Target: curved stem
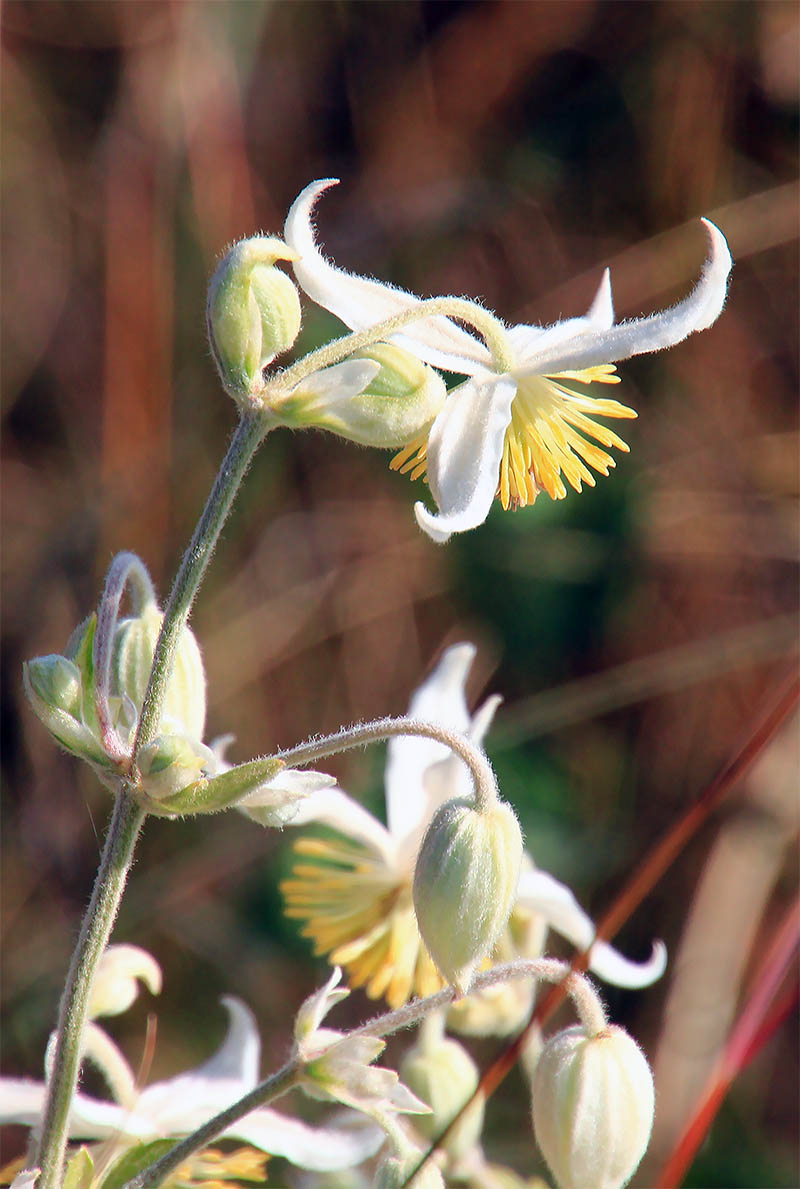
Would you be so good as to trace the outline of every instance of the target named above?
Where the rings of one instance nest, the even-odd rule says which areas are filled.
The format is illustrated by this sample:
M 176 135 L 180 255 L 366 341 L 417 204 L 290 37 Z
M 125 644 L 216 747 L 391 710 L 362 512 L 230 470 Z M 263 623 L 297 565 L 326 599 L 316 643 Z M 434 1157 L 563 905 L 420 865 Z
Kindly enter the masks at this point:
M 301 766 L 354 747 L 382 741 L 397 736 L 416 736 L 435 740 L 445 745 L 467 765 L 474 780 L 476 807 L 481 813 L 491 807 L 497 800 L 497 785 L 493 770 L 485 754 L 464 735 L 435 724 L 408 718 L 387 718 L 343 728 L 333 734 L 313 739 L 278 753 L 278 757 L 286 763 L 287 767 Z
M 53 1064 L 36 1163 L 42 1170 L 38 1189 L 55 1189 L 59 1185 L 67 1140 L 70 1105 L 77 1085 L 81 1061 L 81 1046 L 94 970 L 109 938 L 132 861 L 136 841 L 145 815 L 133 793 L 133 785 L 125 784 L 117 797 L 91 899 L 72 960 L 60 1008 Z M 138 751 L 157 735 L 165 694 L 181 632 L 242 479 L 257 448 L 268 430 L 259 413 L 244 414 L 233 436 L 192 539 L 174 581 L 154 655 L 153 663 L 132 753 L 131 766 L 134 772 Z M 112 565 L 111 588 L 103 605 L 106 614 L 105 637 L 109 636 L 125 581 L 133 575 L 137 583 L 136 598 L 147 597 L 143 576 L 137 572 L 130 555 L 123 555 Z
M 118 621 L 120 605 L 126 586 L 130 585 L 134 614 L 139 614 L 148 603 L 155 603 L 155 593 L 147 570 L 138 556 L 130 552 L 122 552 L 114 558 L 107 573 L 104 590 L 99 605 L 93 647 L 93 658 L 96 714 L 104 751 L 117 762 L 128 757 L 111 719 L 109 704 L 110 679 L 115 633 Z
M 269 396 L 270 390 L 280 392 L 293 387 L 312 373 L 341 361 L 356 351 L 386 339 L 417 321 L 440 315 L 454 317 L 474 327 L 481 334 L 492 357 L 495 370 L 501 373 L 512 367 L 512 355 L 505 326 L 497 317 L 479 305 L 462 298 L 444 297 L 417 301 L 401 313 L 361 331 L 350 334 L 310 353 L 288 368 L 267 380 L 262 396 Z
M 77 1085 L 81 1061 L 83 1032 L 86 1019 L 94 969 L 107 944 L 124 889 L 137 838 L 145 815 L 126 786 L 117 797 L 91 899 L 73 956 L 60 1006 L 53 1065 L 35 1163 L 42 1170 L 37 1189 L 55 1189 L 59 1185 L 68 1135 L 68 1122 L 71 1102 Z
M 288 1092 L 297 1082 L 302 1065 L 301 1061 L 295 1060 L 290 1062 L 224 1111 L 215 1116 L 207 1123 L 180 1142 L 151 1166 L 126 1183 L 123 1189 L 153 1189 L 195 1152 L 201 1150 L 234 1123 L 257 1107 L 267 1104 Z
M 154 739 L 158 732 L 163 703 L 181 631 L 186 624 L 193 601 L 211 558 L 214 548 L 245 473 L 268 428 L 259 413 L 244 413 L 234 434 L 172 588 L 154 655 L 150 679 L 143 703 L 132 755 L 134 766 L 140 750 Z

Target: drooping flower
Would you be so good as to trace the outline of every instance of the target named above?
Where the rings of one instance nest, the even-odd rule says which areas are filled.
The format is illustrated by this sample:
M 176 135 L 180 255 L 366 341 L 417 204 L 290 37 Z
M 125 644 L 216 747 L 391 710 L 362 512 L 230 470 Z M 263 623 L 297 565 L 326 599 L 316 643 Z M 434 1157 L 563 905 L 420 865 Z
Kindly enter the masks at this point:
M 321 1026 L 322 1021 L 332 1007 L 350 994 L 348 989 L 338 987 L 341 977 L 341 969 L 336 967 L 325 985 L 306 1000 L 298 1012 L 295 1023 L 295 1053 L 305 1064 L 299 1085 L 310 1096 L 341 1103 L 375 1118 L 379 1123 L 397 1113 L 425 1114 L 431 1109 L 413 1094 L 400 1080 L 397 1073 L 391 1069 L 374 1067 L 373 1063 L 384 1050 L 386 1042 L 381 1038 L 363 1035 L 347 1036 L 336 1030 Z
M 341 837 L 325 838 L 301 837 L 294 845 L 300 860 L 282 886 L 287 916 L 303 922 L 302 934 L 313 941 L 315 952 L 346 969 L 351 986 L 363 986 L 371 999 L 385 998 L 391 1007 L 398 1007 L 414 995 L 429 995 L 444 985 L 420 937 L 412 901 L 414 863 L 425 828 L 438 807 L 452 798 L 471 794 L 468 768 L 440 742 L 401 736 L 389 742 L 385 782 L 388 827 L 339 789 L 323 789 L 298 803 L 296 816 L 286 824 L 294 826 L 314 822 L 332 827 Z M 581 949 L 591 946 L 595 928 L 568 888 L 535 866 L 526 855 L 512 916 L 494 951 L 497 960 L 508 960 L 523 950 L 526 956 L 537 956 L 532 949 L 544 941 L 544 922 Z M 449 647 L 433 672 L 410 699 L 409 716 L 460 731 L 479 745 L 500 699 L 491 697 L 470 717 L 463 687 L 476 650 L 470 643 Z M 644 987 L 659 977 L 665 966 L 665 947 L 656 942 L 651 959 L 642 965 L 630 962 L 606 942 L 596 942 L 592 948 L 590 967 L 603 980 L 625 987 Z M 492 1031 L 492 1021 L 503 1016 L 502 1032 L 513 1026 L 504 997 L 481 998 L 476 1012 L 469 1011 L 477 996 L 467 996 L 462 1003 L 470 1021 L 468 1031 Z
M 101 1100 L 82 1093 L 74 1096 L 69 1117 L 70 1139 L 111 1140 L 121 1151 L 143 1142 L 190 1133 L 255 1087 L 259 1080 L 260 1040 L 254 1017 L 243 1003 L 230 995 L 222 1000 L 229 1016 L 229 1029 L 223 1044 L 210 1059 L 193 1070 L 137 1090 L 135 1076 L 125 1058 L 109 1036 L 93 1024 L 92 1038 L 105 1040 L 102 1045 L 93 1042 L 86 1054 L 101 1070 L 115 1095 L 114 1100 Z M 373 1155 L 384 1140 L 380 1128 L 353 1115 L 354 1126 L 315 1127 L 266 1107 L 259 1107 L 231 1126 L 223 1135 L 241 1140 L 267 1153 L 282 1156 L 301 1168 L 318 1171 L 347 1169 Z M 46 1084 L 18 1078 L 0 1078 L 0 1122 L 38 1126 L 45 1105 Z
M 442 315 L 420 318 L 391 338 L 425 362 L 470 377 L 452 391 L 429 429 L 394 458 L 393 467 L 417 477 L 426 473 L 439 512 L 435 516 L 420 502 L 414 507 L 419 525 L 436 541 L 446 541 L 451 533 L 472 529 L 484 521 L 496 495 L 505 507 L 530 505 L 542 490 L 555 500 L 566 496 L 565 479 L 575 490 L 596 483 L 590 467 L 605 475 L 615 463 L 607 448 L 628 449 L 622 438 L 593 418 L 631 418 L 637 413 L 617 401 L 592 397 L 572 386 L 618 383 L 614 363 L 630 357 L 664 349 L 713 324 L 723 307 L 732 260 L 724 236 L 711 222 L 703 220 L 710 242 L 710 253 L 694 291 L 674 307 L 653 315 L 615 324 L 609 272 L 605 272 L 588 314 L 546 326 L 518 325 L 507 329 L 504 359 L 494 358 L 483 342 Z M 308 185 L 295 201 L 286 219 L 285 239 L 298 257 L 292 264 L 296 278 L 308 296 L 357 331 L 414 308 L 421 299 L 403 290 L 340 270 L 325 259 L 316 245 L 310 214 L 317 199 L 336 179 L 325 179 Z

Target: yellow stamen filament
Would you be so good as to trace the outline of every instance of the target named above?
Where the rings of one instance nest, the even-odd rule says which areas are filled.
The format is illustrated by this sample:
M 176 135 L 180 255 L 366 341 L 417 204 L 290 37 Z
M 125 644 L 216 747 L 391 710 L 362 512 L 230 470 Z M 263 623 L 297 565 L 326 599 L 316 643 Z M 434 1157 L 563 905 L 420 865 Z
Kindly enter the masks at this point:
M 374 1000 L 383 996 L 392 1009 L 405 1003 L 412 994 L 422 996 L 434 992 L 444 985 L 419 936 L 411 898 L 411 877 L 389 868 L 382 857 L 357 843 L 339 839 L 329 840 L 302 838 L 295 843 L 295 852 L 307 860 L 294 866 L 292 877 L 281 882 L 287 917 L 303 921 L 302 935 L 312 940 L 315 954 L 327 954 L 331 963 L 345 967 L 351 987 L 364 986 L 367 995 Z
M 593 487 L 596 481 L 591 469 L 607 476 L 616 461 L 603 447 L 629 452 L 628 444 L 612 430 L 594 420 L 597 416 L 621 419 L 636 418 L 636 411 L 614 400 L 593 398 L 575 391 L 561 381 L 567 380 L 586 385 L 620 383 L 612 363 L 545 376 L 526 377 L 519 380 L 503 447 L 497 493 L 504 510 L 531 505 L 542 490 L 553 499 L 563 499 L 568 492 L 563 479 L 579 493 L 584 483 Z M 427 466 L 427 439 L 424 435 L 410 443 L 391 460 L 390 467 L 415 479 L 425 475 Z

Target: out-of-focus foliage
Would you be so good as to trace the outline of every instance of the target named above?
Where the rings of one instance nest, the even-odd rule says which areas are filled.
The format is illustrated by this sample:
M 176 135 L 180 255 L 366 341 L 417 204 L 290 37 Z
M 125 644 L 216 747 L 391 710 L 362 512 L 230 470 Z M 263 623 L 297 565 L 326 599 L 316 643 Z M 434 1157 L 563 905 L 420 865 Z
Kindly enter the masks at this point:
M 665 355 L 624 363 L 618 396 L 639 411 L 630 454 L 594 489 L 514 514 L 495 510 L 485 526 L 439 550 L 417 531 L 410 508 L 421 489 L 387 470 L 388 456 L 318 434 L 274 433 L 255 463 L 192 618 L 208 670 L 210 734 L 236 733 L 233 758 L 245 758 L 357 718 L 398 711 L 444 643 L 469 638 L 479 645 L 476 679 L 507 698 L 488 746 L 535 857 L 599 912 L 646 849 L 733 751 L 792 666 L 796 593 L 797 13 L 791 3 L 700 0 L 329 3 L 8 0 L 3 9 L 4 728 L 4 1060 L 7 1073 L 37 1073 L 76 931 L 91 885 L 109 804 L 89 773 L 53 748 L 20 697 L 22 660 L 59 650 L 96 601 L 106 563 L 120 548 L 138 550 L 165 593 L 234 424 L 235 406 L 221 393 L 204 336 L 205 287 L 222 247 L 241 234 L 279 232 L 288 203 L 312 177 L 342 178 L 321 213 L 323 242 L 339 264 L 422 292 L 479 295 L 509 321 L 545 321 L 583 311 L 608 263 L 620 316 L 659 308 L 688 290 L 705 253 L 697 216 L 710 215 L 727 234 L 736 263 L 728 306 L 717 326 Z M 245 998 L 261 1020 L 268 1070 L 282 1058 L 293 1010 L 326 973 L 281 915 L 276 885 L 288 862 L 288 839 L 229 814 L 207 822 L 149 822 L 115 936 L 153 950 L 166 972 L 154 1076 L 195 1062 L 212 1047 L 198 1028 L 223 990 Z M 722 863 L 717 823 L 682 856 L 618 941 L 637 958 L 658 935 L 675 954 L 691 911 L 694 965 L 679 1003 L 669 1002 L 670 978 L 648 993 L 609 995 L 611 1010 L 657 1059 L 658 1109 L 650 1182 L 704 1079 L 703 1053 L 714 1053 L 791 888 L 781 877 L 792 828 L 795 755 L 784 745 L 756 770 L 730 809 L 740 850 Z M 736 1085 L 692 1185 L 792 1185 L 798 1049 L 787 1024 Z M 488 1153 L 531 1175 L 537 1164 L 520 1081 L 512 1079 L 488 1109 Z M 330 765 L 350 791 L 376 803 L 382 760 L 373 752 Z M 309 309 L 298 350 L 334 334 L 334 320 Z M 140 1058 L 146 1007 L 119 1024 L 134 1066 Z M 726 988 L 727 1001 L 690 994 L 698 985 Z M 715 876 L 715 896 L 691 898 Z M 747 1160 L 729 1156 L 745 1133 Z M 10 1132 L 7 1159 L 24 1141 Z

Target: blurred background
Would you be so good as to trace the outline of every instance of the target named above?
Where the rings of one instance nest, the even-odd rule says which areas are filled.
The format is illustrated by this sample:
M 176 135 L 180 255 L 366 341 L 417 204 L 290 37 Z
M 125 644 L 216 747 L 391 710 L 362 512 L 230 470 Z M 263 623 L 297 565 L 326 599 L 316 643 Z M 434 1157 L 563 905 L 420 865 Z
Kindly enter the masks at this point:
M 717 325 L 666 354 L 623 363 L 617 397 L 640 412 L 623 430 L 633 449 L 595 489 L 510 514 L 494 509 L 485 526 L 438 549 L 416 529 L 411 507 L 422 487 L 388 470 L 388 457 L 321 434 L 272 434 L 253 466 L 192 617 L 209 672 L 209 737 L 232 731 L 239 760 L 358 719 L 399 712 L 447 643 L 472 639 L 479 647 L 470 691 L 505 697 L 487 746 L 537 863 L 568 884 L 596 918 L 651 846 L 745 740 L 796 668 L 797 524 L 797 192 L 798 8 L 790 2 L 458 2 L 8 2 L 3 6 L 3 381 L 4 1073 L 36 1075 L 94 873 L 110 804 L 89 773 L 55 749 L 20 695 L 23 659 L 62 650 L 73 627 L 95 606 L 109 559 L 121 548 L 140 552 L 164 595 L 233 429 L 236 409 L 219 388 L 204 336 L 205 284 L 222 249 L 238 235 L 279 231 L 292 198 L 314 177 L 343 179 L 319 207 L 320 240 L 335 262 L 425 294 L 478 295 L 508 321 L 545 322 L 584 312 L 608 264 L 619 317 L 648 313 L 681 298 L 697 278 L 707 246 L 697 217 L 709 215 L 727 234 L 736 263 L 728 305 Z M 667 976 L 646 993 L 605 992 L 614 1019 L 631 1029 L 656 1063 L 660 1098 L 656 1136 L 638 1184 L 653 1185 L 736 1015 L 763 971 L 764 955 L 796 888 L 797 744 L 789 725 L 616 939 L 624 953 L 642 960 L 661 936 L 673 955 Z M 225 1030 L 219 994 L 239 994 L 258 1014 L 267 1072 L 283 1060 L 291 1015 L 328 969 L 283 917 L 277 883 L 290 867 L 291 839 L 230 814 L 195 823 L 149 822 L 114 936 L 147 947 L 163 965 L 166 986 L 158 1001 L 146 996 L 111 1029 L 137 1067 L 149 1011 L 159 1018 L 152 1077 L 174 1074 L 207 1056 Z M 790 1011 L 736 1083 L 685 1183 L 694 1186 L 797 1186 L 797 1022 Z M 486 1151 L 528 1175 L 542 1171 L 529 1128 L 526 1089 L 515 1073 L 489 1106 Z M 383 757 L 379 747 L 324 766 L 381 814 Z M 341 331 L 335 319 L 308 308 L 299 351 Z M 358 993 L 339 1012 L 355 1022 L 370 1008 Z M 8 1129 L 3 1159 L 23 1151 L 23 1130 Z M 472 1049 L 484 1066 L 501 1048 L 487 1040 Z

